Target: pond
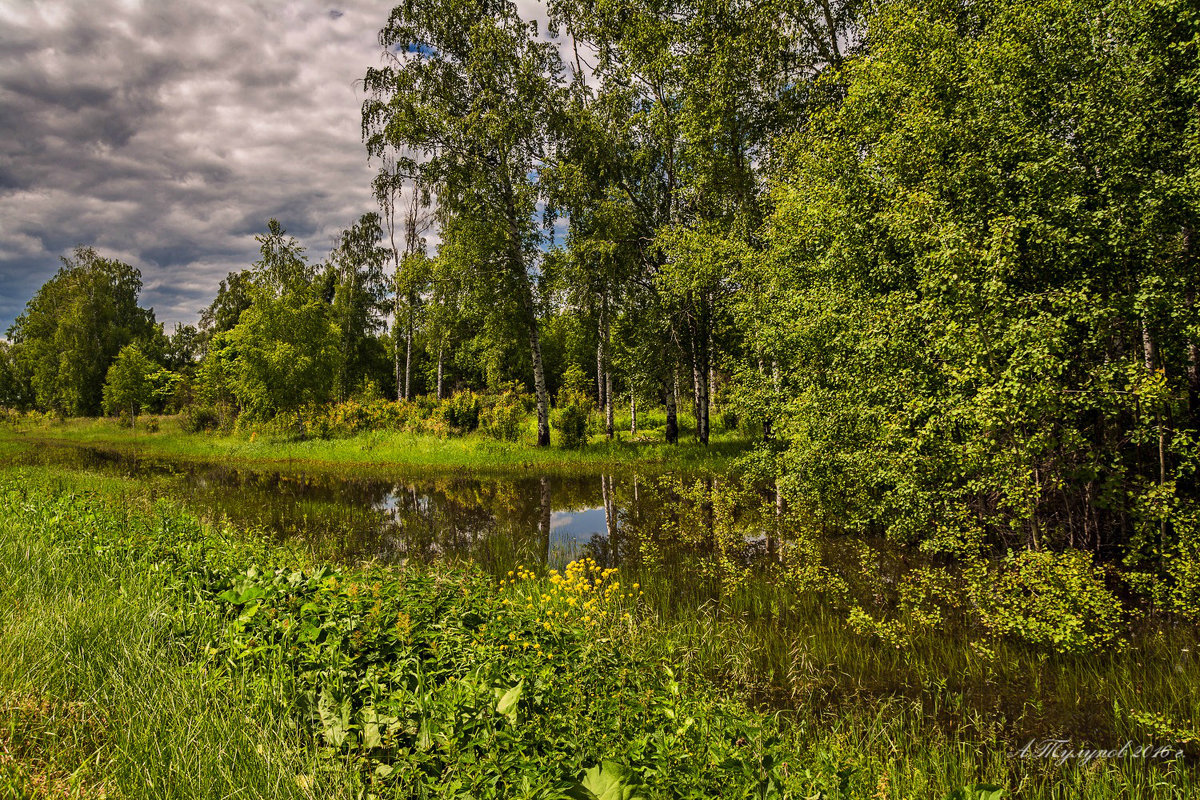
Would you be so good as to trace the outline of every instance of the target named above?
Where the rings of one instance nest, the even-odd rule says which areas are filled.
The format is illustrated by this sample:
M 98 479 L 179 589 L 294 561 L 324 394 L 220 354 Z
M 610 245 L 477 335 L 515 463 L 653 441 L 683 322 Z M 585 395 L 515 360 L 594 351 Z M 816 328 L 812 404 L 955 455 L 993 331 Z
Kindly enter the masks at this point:
M 606 566 L 622 566 L 641 558 L 649 531 L 672 530 L 674 540 L 665 555 L 674 558 L 692 550 L 713 546 L 715 520 L 710 495 L 720 489 L 720 479 L 700 475 L 626 470 L 619 474 L 588 472 L 548 475 L 523 472 L 507 477 L 395 472 L 368 475 L 255 468 L 210 462 L 180 461 L 91 446 L 43 443 L 21 456 L 26 465 L 52 466 L 130 479 L 182 502 L 205 520 L 229 522 L 278 540 L 301 539 L 324 555 L 341 560 L 419 561 L 466 558 L 500 572 L 522 565 L 561 568 L 569 561 L 587 556 Z M 761 559 L 774 547 L 772 533 L 749 508 L 736 510 L 739 542 L 735 556 L 740 562 Z

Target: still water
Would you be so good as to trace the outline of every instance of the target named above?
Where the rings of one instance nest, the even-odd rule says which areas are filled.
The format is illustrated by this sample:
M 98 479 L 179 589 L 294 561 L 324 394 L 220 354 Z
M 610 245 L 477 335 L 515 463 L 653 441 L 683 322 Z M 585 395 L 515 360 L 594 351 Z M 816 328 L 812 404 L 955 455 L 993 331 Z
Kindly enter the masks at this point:
M 655 557 L 675 558 L 691 550 L 712 548 L 716 525 L 711 494 L 721 490 L 720 479 L 695 474 L 630 472 L 615 474 L 589 472 L 550 476 L 523 471 L 507 477 L 402 472 L 364 475 L 251 468 L 215 463 L 170 460 L 93 447 L 55 444 L 40 446 L 25 456 L 26 463 L 57 466 L 139 481 L 160 495 L 177 499 L 204 519 L 227 522 L 278 540 L 300 539 L 313 545 L 322 555 L 347 560 L 373 559 L 387 561 L 468 558 L 494 570 L 521 564 L 560 568 L 575 558 L 590 556 L 606 567 L 642 560 L 648 539 L 656 539 Z M 768 531 L 749 509 L 736 508 L 736 520 L 726 515 L 724 528 L 738 530 L 732 554 L 739 561 L 756 559 L 774 547 Z M 670 532 L 669 542 L 656 534 Z

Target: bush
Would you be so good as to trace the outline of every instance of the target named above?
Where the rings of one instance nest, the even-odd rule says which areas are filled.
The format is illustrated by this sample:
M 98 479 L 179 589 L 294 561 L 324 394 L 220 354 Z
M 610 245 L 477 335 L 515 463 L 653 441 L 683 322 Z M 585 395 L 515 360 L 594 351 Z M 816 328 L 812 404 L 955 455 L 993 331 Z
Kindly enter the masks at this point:
M 252 426 L 253 430 L 271 436 L 296 441 L 305 440 L 308 436 L 308 428 L 303 415 L 299 412 L 281 412 L 266 422 Z
M 448 400 L 442 402 L 439 409 L 440 415 L 451 428 L 460 433 L 470 432 L 478 428 L 480 415 L 480 401 L 477 395 L 468 390 L 458 392 Z
M 1088 652 L 1123 644 L 1121 636 L 1124 625 L 1122 607 L 1117 597 L 1105 587 L 1101 570 L 1093 564 L 1091 554 L 1072 549 L 1062 553 L 1028 551 L 1010 552 L 995 572 L 981 571 L 971 578 L 972 591 L 982 624 L 993 633 L 1062 652 Z
M 202 406 L 192 405 L 184 408 L 181 417 L 181 429 L 187 433 L 195 433 L 211 431 L 216 429 L 220 426 L 221 420 L 219 413 L 214 407 L 206 405 Z
M 591 399 L 580 392 L 564 388 L 559 395 L 559 405 L 552 416 L 551 423 L 559 433 L 559 446 L 569 449 L 576 449 L 587 444 L 588 438 L 588 425 L 592 407 Z
M 525 407 L 518 396 L 512 392 L 505 391 L 483 415 L 483 426 L 488 435 L 500 440 L 514 442 L 518 439 L 521 425 L 526 413 Z

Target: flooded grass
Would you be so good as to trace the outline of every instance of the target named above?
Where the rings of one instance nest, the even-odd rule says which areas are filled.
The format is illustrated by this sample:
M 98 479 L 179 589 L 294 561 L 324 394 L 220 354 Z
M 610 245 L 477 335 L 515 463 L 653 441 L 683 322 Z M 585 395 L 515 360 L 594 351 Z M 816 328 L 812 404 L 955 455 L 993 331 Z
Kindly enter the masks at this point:
M 570 474 L 517 471 L 507 477 L 397 469 L 390 475 L 298 470 L 166 458 L 98 447 L 41 447 L 9 455 L 5 474 L 41 497 L 88 491 L 140 514 L 170 515 L 177 502 L 250 546 L 249 555 L 230 545 L 230 560 L 262 559 L 267 551 L 302 553 L 305 563 L 339 563 L 351 574 L 398 568 L 416 575 L 479 573 L 488 604 L 513 595 L 509 572 L 529 575 L 521 583 L 536 599 L 553 591 L 549 576 L 575 558 L 591 558 L 599 569 L 615 568 L 636 598 L 636 620 L 616 641 L 637 651 L 636 663 L 656 673 L 664 664 L 706 692 L 770 720 L 791 771 L 804 764 L 826 797 L 944 797 L 959 786 L 993 782 L 1017 797 L 1191 797 L 1199 784 L 1200 667 L 1197 631 L 1160 618 L 1136 621 L 1127 648 L 1083 655 L 1052 654 L 1000 639 L 981 647 L 979 637 L 952 619 L 893 648 L 847 625 L 848 601 L 886 606 L 889 589 L 916 556 L 882 543 L 826 541 L 820 557 L 827 569 L 851 578 L 852 599 L 794 579 L 797 566 L 783 555 L 767 495 L 710 472 L 646 468 L 621 473 L 575 468 Z M 1126 743 L 1178 746 L 1183 758 L 1056 759 L 1014 755 L 1029 743 L 1060 739 L 1074 747 L 1117 748 Z M 10 674 L 3 685 L 31 696 L 53 684 L 47 677 L 21 683 Z M 742 498 L 728 507 L 709 501 L 724 485 Z M 96 626 L 117 622 L 95 609 L 87 631 L 107 642 Z M 78 696 L 65 686 L 48 691 L 57 701 Z M 673 796 L 667 779 L 650 796 Z M 291 701 L 277 697 L 276 714 Z M 865 544 L 875 561 L 862 561 Z

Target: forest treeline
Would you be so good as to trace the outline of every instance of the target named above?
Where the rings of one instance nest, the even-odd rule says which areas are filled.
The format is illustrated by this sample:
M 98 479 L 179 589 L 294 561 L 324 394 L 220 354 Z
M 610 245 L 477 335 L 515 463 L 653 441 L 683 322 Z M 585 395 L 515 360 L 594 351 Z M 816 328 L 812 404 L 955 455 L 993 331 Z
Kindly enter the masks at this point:
M 1158 589 L 1182 603 L 1200 604 L 1200 526 L 1196 472 L 1200 423 L 1200 232 L 1200 18 L 1190 0 L 677 0 L 548 0 L 549 31 L 497 0 L 405 0 L 379 33 L 386 60 L 366 73 L 362 124 L 381 208 L 348 226 L 328 259 L 315 265 L 274 220 L 260 238 L 261 259 L 226 278 L 198 324 L 166 335 L 137 304 L 137 271 L 81 248 L 30 302 L 4 346 L 4 403 L 82 415 L 103 411 L 108 370 L 149 375 L 160 402 L 220 406 L 253 421 L 356 396 L 448 398 L 463 391 L 527 394 L 539 446 L 550 443 L 551 408 L 589 396 L 610 436 L 616 409 L 655 409 L 672 441 L 684 414 L 699 441 L 708 441 L 716 411 L 756 441 L 745 467 L 777 486 L 803 527 L 883 535 L 957 558 L 991 547 L 1094 550 L 1159 574 Z M 131 393 L 114 386 L 108 406 L 127 406 Z

